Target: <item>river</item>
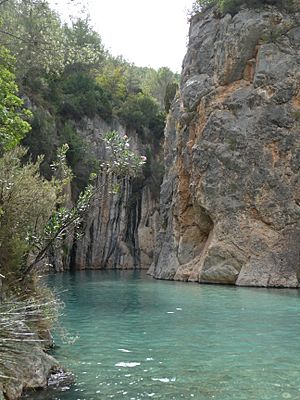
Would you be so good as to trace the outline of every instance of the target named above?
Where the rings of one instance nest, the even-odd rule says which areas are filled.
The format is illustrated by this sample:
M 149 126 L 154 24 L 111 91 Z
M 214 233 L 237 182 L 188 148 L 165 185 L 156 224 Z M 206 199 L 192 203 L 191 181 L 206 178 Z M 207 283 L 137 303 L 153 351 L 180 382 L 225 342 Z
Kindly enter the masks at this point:
M 140 272 L 88 271 L 71 274 L 58 274 L 50 278 L 50 284 L 60 291 L 66 306 L 60 322 L 70 336 L 79 336 L 74 343 L 62 343 L 62 338 L 56 338 L 59 346 L 55 353 L 61 364 L 73 371 L 76 377 L 76 383 L 72 388 L 65 387 L 63 391 L 36 392 L 29 395 L 30 400 L 94 400 L 103 399 L 128 400 L 151 399 L 177 400 L 184 399 L 209 400 L 257 400 L 300 399 L 300 291 L 283 289 L 279 290 L 192 284 L 155 280 Z

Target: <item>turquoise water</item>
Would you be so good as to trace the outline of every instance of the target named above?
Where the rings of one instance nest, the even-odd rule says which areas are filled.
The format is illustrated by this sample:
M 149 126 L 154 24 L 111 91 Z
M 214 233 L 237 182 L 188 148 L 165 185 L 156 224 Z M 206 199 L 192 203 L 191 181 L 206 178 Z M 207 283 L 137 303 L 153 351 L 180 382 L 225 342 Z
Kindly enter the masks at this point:
M 72 388 L 63 392 L 53 392 L 30 395 L 30 399 L 71 400 L 121 399 L 132 400 L 146 399 L 251 400 L 300 399 L 300 292 L 296 290 L 274 290 L 179 283 L 154 280 L 136 272 L 90 272 L 57 275 L 53 277 L 52 284 L 64 291 L 62 296 L 66 304 L 62 324 L 71 334 L 80 336 L 74 344 L 61 344 L 55 355 L 61 362 L 76 374 L 76 383 Z

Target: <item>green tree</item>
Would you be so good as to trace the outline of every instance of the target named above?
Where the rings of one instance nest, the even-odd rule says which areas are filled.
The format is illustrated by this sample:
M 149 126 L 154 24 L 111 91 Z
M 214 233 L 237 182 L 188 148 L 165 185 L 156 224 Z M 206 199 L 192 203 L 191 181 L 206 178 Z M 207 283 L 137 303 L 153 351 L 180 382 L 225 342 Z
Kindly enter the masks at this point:
M 92 30 L 88 18 L 79 18 L 73 22 L 71 26 L 62 25 L 59 17 L 50 7 L 46 0 L 11 0 L 1 6 L 0 43 L 5 43 L 17 60 L 17 75 L 18 81 L 27 87 L 32 87 L 38 83 L 41 87 L 41 81 L 51 76 L 60 76 L 66 68 L 76 72 L 100 67 L 105 57 L 105 51 L 98 33 Z
M 96 77 L 96 81 L 106 92 L 110 94 L 111 102 L 114 109 L 121 107 L 126 97 L 127 92 L 126 68 L 123 64 L 115 65 L 109 60 L 108 61 L 102 70 L 100 74 Z
M 105 121 L 110 121 L 112 114 L 111 96 L 107 89 L 98 84 L 92 76 L 86 72 L 76 71 L 73 72 L 65 73 L 62 78 L 59 84 L 61 89 L 61 95 L 57 104 L 59 112 L 62 116 L 79 120 L 85 116 L 92 118 L 96 115 L 101 116 Z
M 168 113 L 170 109 L 172 102 L 175 96 L 179 86 L 178 83 L 174 82 L 170 83 L 169 83 L 166 88 L 166 91 L 164 99 L 164 103 L 165 111 Z
M 18 91 L 18 88 L 15 82 L 14 67 L 14 58 L 10 55 L 9 51 L 2 46 L 0 46 L 0 154 L 4 150 L 10 149 L 17 145 L 30 129 L 30 124 L 23 119 L 30 117 L 30 113 L 22 107 L 23 105 L 23 100 L 17 95 Z
M 65 58 L 65 38 L 59 17 L 55 12 L 51 10 L 46 0 L 10 0 L 1 7 L 1 11 L 2 21 L 0 33 L 0 43 L 5 43 L 17 60 L 17 77 L 19 82 L 23 84 L 29 84 L 44 73 L 58 74 L 63 70 Z
M 0 159 L 0 268 L 1 273 L 6 276 L 6 282 L 12 282 L 16 277 L 20 277 L 20 270 L 29 255 L 34 249 L 36 238 L 40 236 L 49 217 L 55 209 L 57 202 L 57 186 L 54 181 L 50 182 L 40 177 L 39 169 L 42 158 L 38 159 L 37 163 L 30 163 L 23 165 L 21 161 L 27 151 L 18 147 L 6 153 Z
M 71 27 L 64 26 L 65 42 L 65 52 L 64 56 L 65 60 L 65 65 L 73 71 L 83 71 L 100 68 L 103 64 L 106 54 L 101 39 L 100 35 L 91 28 L 89 18 L 79 18 L 73 22 Z
M 161 108 L 164 109 L 165 107 L 165 99 L 167 91 L 168 86 L 172 84 L 179 84 L 179 75 L 174 73 L 167 67 L 162 67 L 157 70 L 150 69 L 143 82 L 142 85 L 143 92 L 148 94 L 155 98 L 159 103 Z
M 129 95 L 121 108 L 119 112 L 119 116 L 127 128 L 136 130 L 141 133 L 144 127 L 149 128 L 151 122 L 156 116 L 159 112 L 159 108 L 158 104 L 155 99 L 148 95 L 141 93 Z

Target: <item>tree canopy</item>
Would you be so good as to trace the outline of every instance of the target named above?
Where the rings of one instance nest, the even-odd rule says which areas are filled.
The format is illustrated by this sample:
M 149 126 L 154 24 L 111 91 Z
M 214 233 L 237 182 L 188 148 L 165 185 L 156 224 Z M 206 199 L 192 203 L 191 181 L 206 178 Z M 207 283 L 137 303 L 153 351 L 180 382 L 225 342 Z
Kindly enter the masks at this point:
M 18 95 L 18 88 L 15 81 L 14 68 L 14 59 L 6 48 L 0 45 L 0 153 L 4 151 L 12 148 L 19 143 L 30 129 L 30 125 L 24 118 L 29 117 L 31 114 L 23 108 L 23 100 Z
M 78 187 L 77 194 L 88 183 L 88 177 L 95 167 L 95 160 L 85 140 L 74 127 L 86 118 L 99 117 L 110 124 L 115 120 L 121 121 L 127 129 L 137 130 L 139 135 L 144 138 L 146 131 L 150 139 L 159 142 L 163 134 L 165 107 L 167 111 L 176 91 L 175 87 L 180 77 L 164 66 L 158 70 L 146 67 L 138 67 L 120 57 L 114 57 L 106 50 L 98 33 L 94 31 L 87 16 L 83 14 L 69 24 L 62 23 L 57 15 L 49 6 L 47 0 L 10 0 L 0 3 L 1 16 L 0 21 L 0 44 L 5 45 L 16 59 L 16 80 L 23 97 L 29 100 L 33 115 L 31 132 L 23 140 L 23 144 L 29 148 L 29 155 L 36 161 L 39 155 L 44 155 L 40 167 L 43 175 L 50 180 L 52 174 L 51 165 L 55 157 L 57 148 L 64 143 L 68 144 L 67 160 L 74 173 L 73 187 Z M 25 133 L 20 133 L 19 138 L 24 137 Z

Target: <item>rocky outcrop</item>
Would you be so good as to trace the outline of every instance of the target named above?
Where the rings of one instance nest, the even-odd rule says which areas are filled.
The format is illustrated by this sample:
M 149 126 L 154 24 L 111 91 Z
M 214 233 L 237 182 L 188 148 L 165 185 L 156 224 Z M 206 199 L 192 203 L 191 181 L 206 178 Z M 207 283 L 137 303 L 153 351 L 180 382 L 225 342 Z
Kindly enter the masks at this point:
M 23 390 L 30 389 L 45 388 L 48 384 L 48 378 L 53 369 L 57 368 L 58 363 L 54 358 L 44 352 L 41 347 L 38 345 L 32 349 L 31 353 L 27 352 L 24 356 L 23 362 L 12 366 L 14 372 L 12 377 L 6 381 L 0 389 L 0 399 L 13 400 L 20 398 Z
M 273 7 L 269 6 L 259 10 L 243 9 L 234 16 L 228 14 L 221 17 L 213 10 L 194 16 L 191 21 L 188 51 L 184 60 L 180 93 L 169 116 L 165 140 L 165 157 L 166 171 L 161 190 L 161 214 L 162 228 L 159 233 L 154 262 L 149 271 L 155 278 L 214 283 L 234 284 L 244 286 L 298 287 L 300 276 L 299 244 L 300 238 L 300 15 L 284 13 Z
M 77 235 L 59 251 L 55 251 L 50 261 L 57 271 L 62 271 L 66 269 L 104 269 L 111 268 L 124 269 L 143 268 L 148 269 L 152 262 L 156 234 L 159 229 L 159 193 L 155 194 L 153 188 L 153 177 L 125 178 L 120 182 L 118 181 L 119 190 L 114 190 L 116 182 L 109 176 L 104 174 L 99 176 L 97 181 L 98 195 L 88 211 L 81 234 Z M 80 126 L 76 126 L 77 130 L 89 145 L 95 159 L 102 161 L 106 160 L 106 151 L 102 136 L 112 130 L 116 130 L 122 135 L 126 130 L 116 121 L 109 125 L 99 118 L 95 118 L 91 120 L 85 120 Z M 152 161 L 159 158 L 159 154 L 153 154 L 150 144 L 142 143 L 138 134 L 134 132 L 125 132 L 130 136 L 132 148 L 143 155 L 147 152 L 151 153 Z M 151 160 L 148 160 L 148 168 L 151 168 Z
M 134 194 L 131 179 L 126 179 L 122 184 L 120 193 L 115 194 L 110 191 L 110 185 L 105 175 L 99 178 L 99 185 L 102 189 L 102 196 L 92 207 L 88 214 L 83 236 L 76 240 L 73 257 L 71 261 L 71 266 L 77 269 L 94 268 L 92 269 L 111 268 L 125 269 L 140 268 L 149 268 L 152 261 L 155 234 L 158 224 L 158 214 L 157 205 L 150 192 L 149 187 L 142 188 L 140 192 Z

